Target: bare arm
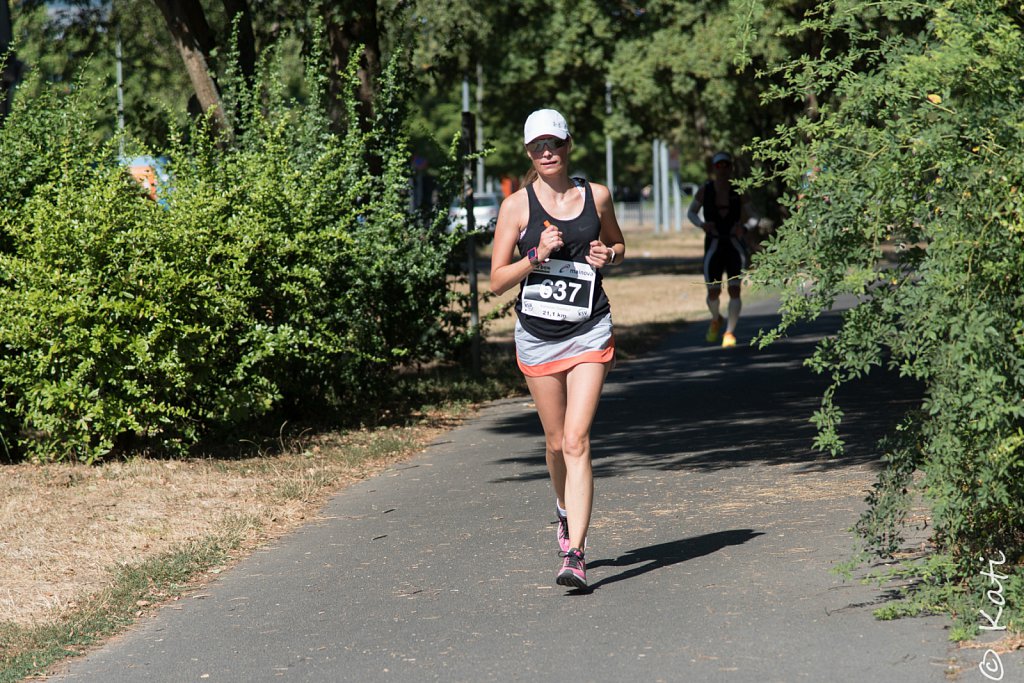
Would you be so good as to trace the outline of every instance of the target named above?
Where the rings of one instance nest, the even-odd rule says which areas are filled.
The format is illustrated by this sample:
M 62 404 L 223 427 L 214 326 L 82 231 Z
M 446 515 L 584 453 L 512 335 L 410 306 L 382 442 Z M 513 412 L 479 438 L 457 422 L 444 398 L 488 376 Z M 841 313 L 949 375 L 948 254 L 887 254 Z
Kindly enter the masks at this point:
M 527 224 L 529 212 L 528 202 L 525 190 L 520 190 L 510 196 L 502 202 L 497 220 L 492 251 L 490 288 L 494 293 L 500 295 L 526 278 L 534 267 L 526 256 L 515 259 L 515 251 L 520 232 Z M 551 253 L 562 247 L 561 231 L 553 224 L 543 232 L 537 250 L 539 260 L 549 258 Z
M 704 201 L 704 186 L 701 186 L 688 207 L 687 216 L 693 225 L 709 234 L 714 230 L 714 221 L 701 220 L 699 212 L 703 205 Z
M 621 263 L 625 255 L 625 241 L 614 212 L 614 203 L 608 188 L 602 185 L 591 183 L 592 190 L 597 211 L 600 221 L 600 239 L 591 242 L 590 251 L 586 258 L 587 262 L 595 268 L 600 268 L 606 265 Z

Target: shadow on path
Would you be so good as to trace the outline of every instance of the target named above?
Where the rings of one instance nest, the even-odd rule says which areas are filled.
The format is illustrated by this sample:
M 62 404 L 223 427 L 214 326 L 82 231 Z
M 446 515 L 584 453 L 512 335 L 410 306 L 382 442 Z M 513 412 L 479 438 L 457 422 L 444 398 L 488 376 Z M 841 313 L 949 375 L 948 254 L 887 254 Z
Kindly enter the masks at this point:
M 765 464 L 801 464 L 804 471 L 822 471 L 879 462 L 878 440 L 921 395 L 917 385 L 877 368 L 867 377 L 843 387 L 837 394 L 837 403 L 846 413 L 839 431 L 847 450 L 837 459 L 812 450 L 815 429 L 810 421 L 828 381 L 802 365 L 820 339 L 835 333 L 841 323 L 840 312 L 827 312 L 814 322 L 794 327 L 788 336 L 759 351 L 748 344 L 757 329 L 767 329 L 777 324 L 777 316 L 754 316 L 741 318 L 742 344 L 730 350 L 703 343 L 703 325 L 691 326 L 655 353 L 620 365 L 610 376 L 593 426 L 593 461 L 595 478 L 609 477 L 637 470 L 688 470 L 711 471 Z M 508 455 L 503 461 L 522 465 L 515 480 L 546 478 L 542 443 L 535 449 Z M 541 434 L 539 422 L 530 410 L 507 418 L 494 428 L 500 433 Z
M 690 538 L 648 546 L 632 550 L 614 559 L 599 559 L 588 563 L 588 570 L 603 567 L 633 567 L 617 574 L 604 578 L 591 585 L 586 592 L 591 592 L 606 585 L 636 577 L 663 567 L 669 566 L 714 553 L 728 546 L 743 544 L 765 533 L 749 529 L 736 529 L 706 534 Z

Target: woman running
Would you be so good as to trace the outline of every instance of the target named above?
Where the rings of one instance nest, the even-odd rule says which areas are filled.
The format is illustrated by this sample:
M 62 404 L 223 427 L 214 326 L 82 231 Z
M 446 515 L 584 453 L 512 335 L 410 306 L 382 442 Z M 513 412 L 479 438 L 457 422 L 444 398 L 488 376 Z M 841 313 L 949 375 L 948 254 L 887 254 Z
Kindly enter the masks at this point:
M 573 141 L 564 117 L 552 109 L 533 111 L 524 124 L 524 144 L 532 165 L 524 187 L 503 201 L 498 216 L 492 253 L 491 288 L 498 295 L 520 283 L 515 334 L 517 360 L 535 403 L 545 435 L 547 466 L 556 497 L 557 536 L 563 562 L 556 579 L 558 584 L 578 588 L 587 588 L 584 554 L 593 501 L 593 481 L 589 435 L 606 374 L 614 362 L 614 342 L 610 306 L 602 286 L 602 267 L 623 262 L 625 246 L 608 188 L 569 176 L 567 168 Z

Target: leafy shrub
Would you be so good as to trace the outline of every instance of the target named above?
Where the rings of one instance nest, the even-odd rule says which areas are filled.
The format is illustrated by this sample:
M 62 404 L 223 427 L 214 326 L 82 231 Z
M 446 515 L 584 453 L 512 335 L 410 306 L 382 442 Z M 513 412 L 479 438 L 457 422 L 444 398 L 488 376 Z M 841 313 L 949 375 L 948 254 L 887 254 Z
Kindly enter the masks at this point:
M 870 507 L 858 527 L 870 551 L 889 556 L 899 547 L 909 505 L 919 492 L 930 507 L 936 555 L 913 570 L 925 574 L 930 562 L 944 568 L 916 586 L 926 592 L 930 585 L 966 590 L 977 569 L 977 558 L 1005 554 L 1018 566 L 1024 553 L 1024 283 L 1024 229 L 1021 190 L 1024 179 L 1024 115 L 1019 74 L 1004 66 L 1024 60 L 1024 20 L 1015 4 L 979 2 L 820 3 L 800 29 L 818 33 L 825 49 L 784 66 L 778 73 L 780 98 L 817 93 L 822 108 L 753 146 L 767 170 L 761 181 L 776 174 L 793 188 L 788 204 L 792 215 L 757 261 L 757 280 L 786 287 L 783 327 L 764 339 L 768 342 L 795 320 L 815 316 L 842 294 L 854 295 L 860 303 L 846 313 L 841 333 L 821 345 L 809 364 L 834 380 L 815 419 L 819 427 L 818 446 L 835 453 L 843 447 L 837 431 L 843 411 L 831 401 L 837 385 L 884 365 L 924 384 L 926 394 L 888 441 L 884 470 L 869 499 Z
M 234 140 L 214 136 L 201 120 L 170 149 L 172 181 L 161 205 L 148 201 L 118 164 L 111 146 L 92 141 L 91 132 L 102 115 L 96 95 L 85 84 L 65 98 L 49 95 L 21 103 L 0 133 L 3 251 L 0 262 L 0 372 L 9 409 L 17 423 L 0 427 L 19 433 L 22 449 L 32 458 L 94 460 L 125 444 L 181 451 L 212 430 L 246 423 L 277 409 L 352 404 L 364 409 L 385 392 L 389 373 L 396 365 L 445 352 L 462 331 L 463 318 L 448 312 L 445 267 L 453 243 L 434 222 L 413 216 L 407 208 L 408 154 L 401 125 L 405 94 L 397 60 L 385 76 L 378 116 L 370 133 L 360 131 L 350 99 L 347 133 L 332 134 L 324 113 L 323 84 L 312 62 L 308 74 L 309 102 L 285 100 L 272 73 L 248 92 L 239 87 L 229 93 L 239 135 Z M 375 156 L 384 171 L 372 174 L 369 163 Z

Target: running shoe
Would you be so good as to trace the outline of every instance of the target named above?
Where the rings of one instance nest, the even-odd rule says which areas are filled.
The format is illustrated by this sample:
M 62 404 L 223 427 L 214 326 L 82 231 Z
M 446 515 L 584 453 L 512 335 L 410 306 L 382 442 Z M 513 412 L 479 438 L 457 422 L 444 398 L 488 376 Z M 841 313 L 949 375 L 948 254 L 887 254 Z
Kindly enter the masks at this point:
M 715 343 L 718 341 L 721 327 L 722 319 L 720 316 L 711 320 L 706 336 L 706 341 L 709 343 Z
M 559 546 L 561 553 L 565 553 L 569 551 L 570 547 L 569 530 L 568 528 L 567 517 L 561 515 L 556 508 L 556 515 L 558 519 L 556 533 Z
M 572 548 L 565 552 L 560 554 L 564 559 L 562 568 L 557 576 L 556 580 L 557 584 L 579 589 L 586 589 L 587 587 L 584 553 L 577 548 Z
M 728 348 L 736 346 L 737 340 L 734 334 L 730 332 L 726 332 L 723 336 L 721 344 L 723 348 Z

